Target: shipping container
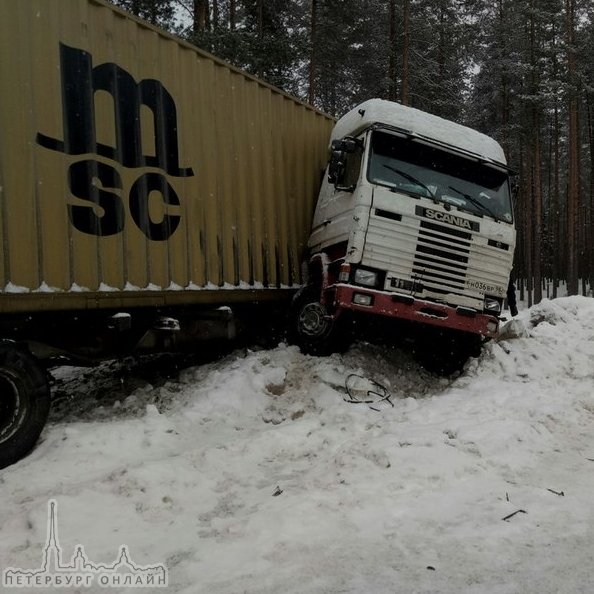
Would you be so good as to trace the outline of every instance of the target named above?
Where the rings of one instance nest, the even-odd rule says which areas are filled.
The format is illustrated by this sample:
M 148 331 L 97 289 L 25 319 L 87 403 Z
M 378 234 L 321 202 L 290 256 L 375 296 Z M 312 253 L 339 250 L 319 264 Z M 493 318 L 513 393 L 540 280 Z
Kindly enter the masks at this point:
M 237 317 L 227 306 L 233 306 L 252 322 L 270 315 L 271 303 L 288 299 L 300 284 L 313 212 L 326 160 L 333 119 L 269 85 L 100 0 L 0 0 L 0 468 L 15 461 L 33 446 L 48 415 L 49 390 L 44 366 L 54 361 L 85 363 L 136 352 L 178 350 L 205 338 L 233 336 Z
M 173 305 L 251 299 L 243 289 L 273 290 L 300 284 L 300 264 L 306 244 L 333 120 L 301 102 L 205 53 L 98 0 L 21 0 L 1 3 L 0 34 L 0 312 L 126 307 L 168 304 Z

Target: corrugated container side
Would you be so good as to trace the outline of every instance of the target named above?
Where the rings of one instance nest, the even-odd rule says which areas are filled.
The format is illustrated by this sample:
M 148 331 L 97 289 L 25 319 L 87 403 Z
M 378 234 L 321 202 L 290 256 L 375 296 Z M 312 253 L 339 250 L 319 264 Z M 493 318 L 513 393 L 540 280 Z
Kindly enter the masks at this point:
M 123 14 L 99 0 L 23 0 L 0 3 L 0 311 L 30 308 L 98 307 L 104 296 L 114 297 L 110 303 L 146 304 L 162 302 L 164 293 L 181 292 L 189 299 L 223 288 L 279 288 L 300 283 L 300 264 L 309 229 L 333 120 L 275 89 L 174 38 Z

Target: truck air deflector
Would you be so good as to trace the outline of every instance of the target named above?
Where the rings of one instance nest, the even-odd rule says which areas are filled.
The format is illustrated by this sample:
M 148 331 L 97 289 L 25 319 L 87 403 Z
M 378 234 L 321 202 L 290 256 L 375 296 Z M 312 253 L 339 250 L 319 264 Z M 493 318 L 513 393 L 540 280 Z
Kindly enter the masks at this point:
M 402 128 L 378 122 L 369 127 L 373 130 L 378 130 L 387 132 L 419 143 L 423 143 L 429 146 L 437 147 L 444 151 L 455 154 L 493 168 L 497 170 L 512 174 L 516 173 L 507 165 L 483 156 L 470 150 L 466 150 L 460 147 L 438 139 Z

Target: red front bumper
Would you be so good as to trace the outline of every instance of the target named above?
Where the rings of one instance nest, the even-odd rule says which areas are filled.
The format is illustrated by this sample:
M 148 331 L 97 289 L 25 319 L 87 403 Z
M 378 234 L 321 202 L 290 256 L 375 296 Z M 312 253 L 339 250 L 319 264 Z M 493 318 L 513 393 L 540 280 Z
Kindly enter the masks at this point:
M 493 337 L 497 335 L 499 320 L 493 316 L 477 312 L 468 308 L 459 307 L 457 308 L 424 300 L 416 299 L 408 295 L 380 291 L 343 284 L 336 284 L 335 289 L 334 303 L 336 307 L 366 313 L 381 315 L 399 319 L 413 321 L 440 327 L 468 332 L 481 335 L 485 337 Z M 361 305 L 353 302 L 354 294 L 369 295 L 372 299 L 371 305 Z

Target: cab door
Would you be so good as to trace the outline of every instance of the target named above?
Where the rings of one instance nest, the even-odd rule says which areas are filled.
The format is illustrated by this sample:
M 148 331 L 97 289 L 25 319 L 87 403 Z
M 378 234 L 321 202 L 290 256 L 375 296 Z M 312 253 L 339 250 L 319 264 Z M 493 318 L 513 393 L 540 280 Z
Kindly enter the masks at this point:
M 333 141 L 331 158 L 325 173 L 314 216 L 312 231 L 308 245 L 312 251 L 318 251 L 342 243 L 347 243 L 353 227 L 355 210 L 359 205 L 361 197 L 361 179 L 362 163 L 364 155 L 364 141 L 362 137 L 357 139 L 346 137 L 342 139 Z

